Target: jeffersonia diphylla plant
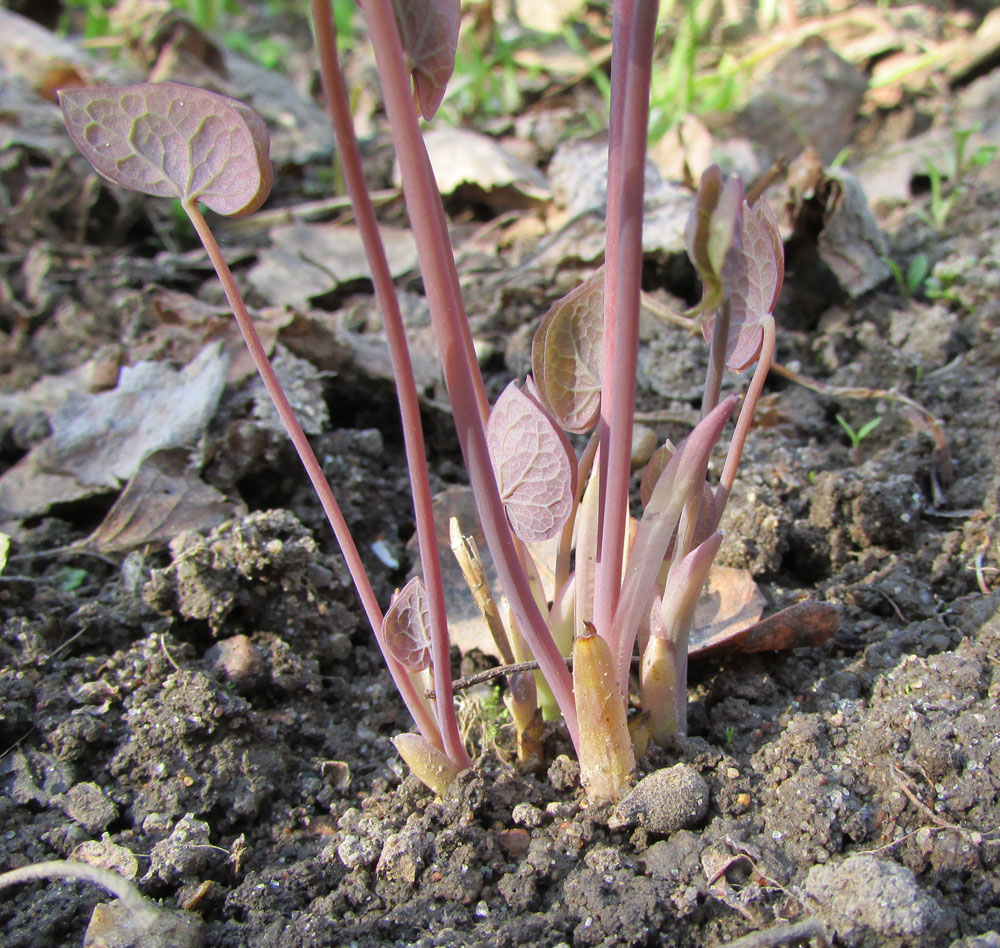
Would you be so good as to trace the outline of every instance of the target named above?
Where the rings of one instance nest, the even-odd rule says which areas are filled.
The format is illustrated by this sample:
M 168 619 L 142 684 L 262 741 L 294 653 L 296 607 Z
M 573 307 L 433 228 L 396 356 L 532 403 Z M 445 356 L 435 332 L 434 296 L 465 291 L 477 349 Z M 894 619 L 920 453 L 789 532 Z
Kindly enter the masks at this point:
M 687 248 L 704 286 L 698 317 L 711 354 L 699 423 L 680 445 L 664 444 L 643 474 L 641 517 L 628 510 L 639 318 L 644 165 L 656 2 L 615 3 L 605 266 L 545 314 L 533 342 L 531 377 L 510 384 L 492 407 L 487 399 L 463 305 L 445 214 L 422 140 L 417 110 L 430 120 L 441 100 L 453 65 L 459 25 L 459 0 L 360 0 L 375 56 L 446 384 L 483 535 L 504 594 L 495 600 L 485 580 L 478 552 L 459 524 L 453 524 L 453 548 L 506 664 L 537 662 L 538 672 L 512 671 L 507 697 L 524 759 L 536 754 L 541 720 L 561 717 L 579 757 L 583 784 L 592 802 L 614 801 L 632 777 L 636 748 L 651 738 L 661 743 L 685 732 L 687 642 L 695 606 L 722 538 L 718 528 L 775 346 L 774 307 L 783 278 L 783 251 L 776 220 L 764 201 L 747 204 L 740 181 L 711 168 L 704 176 L 687 226 Z M 448 627 L 418 401 L 402 320 L 360 163 L 328 0 L 311 0 L 326 99 L 357 221 L 364 241 L 395 372 L 413 497 L 422 575 L 399 590 L 383 614 L 338 505 L 265 355 L 244 302 L 198 205 L 226 215 L 249 213 L 265 201 L 271 181 L 265 125 L 250 109 L 225 97 L 172 83 L 63 91 L 60 99 L 72 137 L 100 174 L 123 187 L 177 198 L 190 217 L 218 273 L 254 360 L 332 525 L 380 648 L 418 730 L 394 739 L 400 754 L 423 781 L 439 793 L 471 762 L 457 726 L 450 676 Z M 737 396 L 720 397 L 724 373 L 754 367 L 716 487 L 705 481 L 709 457 L 736 406 Z M 626 701 L 638 643 L 642 715 L 629 725 Z M 590 434 L 578 458 L 565 433 Z

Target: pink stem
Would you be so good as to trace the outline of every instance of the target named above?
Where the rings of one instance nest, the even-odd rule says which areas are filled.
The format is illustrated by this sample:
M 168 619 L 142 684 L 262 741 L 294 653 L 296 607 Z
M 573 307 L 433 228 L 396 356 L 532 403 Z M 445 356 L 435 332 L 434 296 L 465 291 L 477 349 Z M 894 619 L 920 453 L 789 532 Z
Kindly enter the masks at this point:
M 485 438 L 484 423 L 488 406 L 465 314 L 443 208 L 414 109 L 411 86 L 391 0 L 361 0 L 383 89 L 385 107 L 396 144 L 410 222 L 413 228 L 444 375 L 467 470 L 489 550 L 518 624 L 555 696 L 575 745 L 579 737 L 570 674 L 544 622 L 518 555 L 499 494 Z
M 751 382 L 746 393 L 734 431 L 715 497 L 714 508 L 715 522 L 713 527 L 717 529 L 729 498 L 762 389 L 773 360 L 776 343 L 776 329 L 773 315 L 766 315 L 761 321 L 763 336 L 761 349 Z
M 643 201 L 650 86 L 658 0 L 620 0 L 615 6 L 613 36 L 612 93 L 609 153 L 604 346 L 602 364 L 601 447 L 600 462 L 599 548 L 593 622 L 601 635 L 610 637 L 621 584 L 628 500 L 637 357 L 641 285 Z M 628 41 L 623 54 L 614 60 L 623 39 Z
M 405 450 L 413 499 L 419 550 L 428 602 L 435 698 L 438 722 L 447 756 L 461 766 L 472 766 L 460 735 L 454 708 L 446 607 L 418 395 L 403 323 L 393 282 L 364 175 L 350 111 L 349 97 L 337 56 L 336 33 L 329 0 L 311 0 L 323 84 L 331 122 L 339 150 L 346 182 L 372 275 L 375 292 L 383 317 L 400 407 Z
M 299 456 L 333 530 L 371 626 L 398 690 L 424 738 L 441 748 L 442 744 L 438 727 L 405 668 L 391 656 L 383 641 L 381 630 L 383 616 L 369 578 L 347 524 L 319 463 L 274 372 L 234 278 L 208 225 L 192 199 L 182 203 L 214 266 L 254 363 L 293 445 Z
M 731 302 L 728 295 L 717 312 L 713 327 L 713 337 L 710 345 L 709 362 L 704 389 L 701 417 L 705 417 L 718 403 L 725 366 L 725 360 L 731 321 Z

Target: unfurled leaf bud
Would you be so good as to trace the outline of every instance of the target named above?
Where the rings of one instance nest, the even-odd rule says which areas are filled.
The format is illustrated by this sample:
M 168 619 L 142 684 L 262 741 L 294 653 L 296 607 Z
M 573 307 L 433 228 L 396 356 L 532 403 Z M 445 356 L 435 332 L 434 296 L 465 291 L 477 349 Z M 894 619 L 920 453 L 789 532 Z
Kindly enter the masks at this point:
M 440 750 L 419 734 L 411 733 L 403 733 L 391 739 L 402 759 L 418 779 L 438 795 L 443 795 L 453 781 L 464 768 L 454 763 Z
M 617 801 L 630 781 L 635 767 L 635 761 L 627 722 L 624 697 L 619 687 L 610 648 L 588 622 L 584 632 L 576 639 L 573 649 L 573 684 L 579 724 L 579 758 L 582 783 L 589 801 L 598 804 Z

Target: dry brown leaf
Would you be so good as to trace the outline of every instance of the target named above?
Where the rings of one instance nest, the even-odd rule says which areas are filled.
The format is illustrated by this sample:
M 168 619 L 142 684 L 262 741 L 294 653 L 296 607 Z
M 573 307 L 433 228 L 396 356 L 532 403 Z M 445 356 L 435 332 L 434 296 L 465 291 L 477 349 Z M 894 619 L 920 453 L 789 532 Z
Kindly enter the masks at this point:
M 163 546 L 179 533 L 188 530 L 206 532 L 228 519 L 245 513 L 244 505 L 230 501 L 222 494 L 201 480 L 186 449 L 165 449 L 145 458 L 136 473 L 97 529 L 81 543 L 82 547 L 104 553 L 121 553 L 144 546 Z
M 551 191 L 544 175 L 535 167 L 520 159 L 493 138 L 464 128 L 434 128 L 424 135 L 424 140 L 441 194 L 453 194 L 470 188 L 474 190 L 474 197 L 499 210 L 534 206 L 551 198 Z M 398 166 L 394 175 L 396 184 L 400 183 Z
M 45 513 L 54 504 L 115 491 L 135 474 L 144 458 L 162 448 L 194 445 L 213 415 L 225 382 L 228 362 L 218 343 L 205 347 L 193 361 L 179 371 L 164 363 L 143 362 L 123 369 L 116 389 L 95 394 L 76 392 L 50 418 L 52 434 L 0 477 L 0 511 L 8 517 L 24 517 Z
M 748 570 L 713 565 L 709 574 L 709 579 L 696 607 L 691 636 L 692 644 L 688 652 L 693 650 L 694 641 L 727 639 L 748 626 L 758 621 L 763 611 L 765 600 Z
M 248 273 L 249 281 L 266 299 L 275 304 L 297 304 L 330 292 L 345 283 L 369 278 L 370 271 L 360 234 L 356 227 L 325 224 L 294 223 L 273 228 L 270 233 L 273 246 L 260 252 L 258 263 Z M 385 226 L 380 228 L 391 274 L 398 276 L 416 269 L 418 262 L 415 243 L 409 230 Z
M 41 96 L 54 102 L 56 90 L 62 87 L 84 85 L 93 80 L 99 71 L 94 61 L 75 44 L 58 36 L 31 20 L 11 11 L 0 9 L 0 71 L 11 75 L 24 77 Z
M 839 627 L 839 612 L 832 603 L 807 600 L 795 604 L 733 634 L 718 636 L 705 636 L 700 632 L 693 634 L 689 652 L 691 656 L 738 654 L 820 645 L 836 633 Z

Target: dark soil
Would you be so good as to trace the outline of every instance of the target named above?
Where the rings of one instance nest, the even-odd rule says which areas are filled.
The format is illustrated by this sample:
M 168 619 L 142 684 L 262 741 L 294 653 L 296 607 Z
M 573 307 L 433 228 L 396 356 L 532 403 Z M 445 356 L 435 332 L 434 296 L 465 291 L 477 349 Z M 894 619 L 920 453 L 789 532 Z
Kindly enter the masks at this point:
M 462 698 L 462 719 L 478 762 L 439 800 L 406 772 L 388 739 L 411 726 L 366 626 L 342 561 L 291 451 L 257 408 L 252 381 L 229 385 L 199 448 L 203 479 L 251 512 L 121 554 L 94 555 L 84 542 L 118 494 L 112 490 L 5 523 L 13 554 L 0 580 L 0 870 L 54 858 L 89 858 L 137 880 L 145 894 L 203 918 L 209 948 L 318 948 L 322 946 L 714 946 L 752 931 L 815 919 L 838 946 L 984 948 L 1000 944 L 1000 273 L 1000 160 L 974 172 L 940 234 L 906 210 L 882 217 L 894 255 L 928 254 L 945 281 L 943 296 L 903 298 L 890 280 L 858 298 L 825 302 L 808 329 L 784 312 L 778 359 L 827 385 L 893 389 L 919 402 L 943 423 L 954 468 L 950 480 L 917 413 L 890 400 L 822 396 L 775 376 L 726 515 L 722 563 L 751 570 L 774 609 L 807 597 L 840 607 L 840 631 L 822 647 L 692 663 L 689 740 L 642 762 L 642 774 L 684 763 L 708 786 L 707 813 L 679 828 L 610 827 L 610 813 L 586 807 L 564 733 L 549 729 L 547 772 L 523 774 L 514 766 L 511 728 L 473 698 Z M 5 228 L 0 303 L 4 307 L 2 389 L 12 396 L 37 379 L 83 365 L 112 346 L 185 362 L 181 343 L 164 344 L 151 304 L 161 287 L 219 300 L 200 257 L 151 252 L 155 201 L 119 231 L 126 250 L 102 240 L 94 215 L 126 212 L 104 193 L 80 219 L 70 203 Z M 412 520 L 391 388 L 340 344 L 315 355 L 305 389 L 322 402 L 315 443 L 384 602 L 406 574 Z M 493 388 L 524 368 L 529 329 L 584 270 L 532 271 L 501 286 L 494 275 L 517 263 L 470 253 L 463 269 Z M 4 891 L 0 911 L 4 948 L 77 947 L 100 893 L 90 887 L 53 882 Z M 704 355 L 680 330 L 651 323 L 644 329 L 641 408 L 690 411 Z M 435 396 L 426 407 L 436 486 L 462 480 L 446 413 Z M 372 327 L 362 289 L 333 301 L 347 316 L 307 310 L 315 330 L 364 336 Z M 8 195 L 42 173 L 80 190 L 88 176 L 76 162 L 43 169 L 23 156 L 0 169 Z M 3 428 L 3 461 L 7 468 L 49 433 L 46 407 Z M 678 265 L 653 254 L 647 262 L 648 289 L 666 299 L 686 291 L 663 277 Z M 883 421 L 853 454 L 835 414 L 859 426 L 877 414 Z M 660 438 L 684 436 L 683 424 L 652 422 Z M 455 653 L 456 676 L 473 660 Z

